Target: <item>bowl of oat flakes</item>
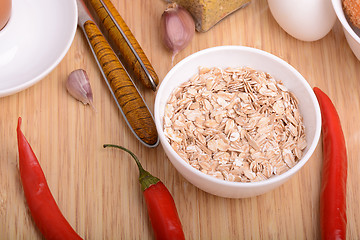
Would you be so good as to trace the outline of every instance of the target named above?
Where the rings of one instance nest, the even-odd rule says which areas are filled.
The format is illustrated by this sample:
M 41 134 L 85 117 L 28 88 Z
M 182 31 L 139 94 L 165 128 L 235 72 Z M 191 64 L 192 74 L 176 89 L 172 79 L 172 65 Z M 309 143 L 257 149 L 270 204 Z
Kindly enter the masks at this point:
M 222 197 L 239 198 L 251 197 L 265 193 L 281 185 L 301 169 L 310 158 L 318 143 L 321 130 L 321 117 L 318 103 L 311 87 L 299 72 L 283 60 L 269 53 L 253 48 L 241 46 L 221 46 L 203 50 L 184 59 L 171 69 L 161 83 L 156 96 L 154 111 L 155 121 L 162 147 L 173 165 L 189 182 L 206 192 Z

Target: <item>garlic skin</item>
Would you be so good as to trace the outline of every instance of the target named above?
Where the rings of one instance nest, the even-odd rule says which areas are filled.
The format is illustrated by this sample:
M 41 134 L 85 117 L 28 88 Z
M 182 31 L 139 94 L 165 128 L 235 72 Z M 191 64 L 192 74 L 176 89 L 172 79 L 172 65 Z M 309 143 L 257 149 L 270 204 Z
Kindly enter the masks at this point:
M 84 104 L 88 104 L 94 108 L 93 103 L 93 95 L 91 87 L 88 76 L 85 70 L 81 69 L 77 69 L 70 73 L 66 82 L 66 87 L 69 93 L 76 99 L 80 101 Z
M 160 32 L 162 41 L 165 46 L 173 53 L 172 60 L 173 60 L 177 53 L 185 48 L 189 43 L 193 36 L 195 32 L 195 23 L 193 18 L 189 12 L 184 8 L 174 3 L 168 5 L 167 9 L 162 14 L 160 22 Z

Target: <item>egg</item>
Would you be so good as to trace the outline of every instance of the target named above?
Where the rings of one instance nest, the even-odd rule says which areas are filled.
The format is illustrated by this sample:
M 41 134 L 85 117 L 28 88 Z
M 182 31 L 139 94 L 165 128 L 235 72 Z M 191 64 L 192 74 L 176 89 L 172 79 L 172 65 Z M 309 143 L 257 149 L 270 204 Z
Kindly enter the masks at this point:
M 336 15 L 330 0 L 268 0 L 268 5 L 273 16 L 279 25 L 289 34 L 297 39 L 304 41 L 315 41 L 321 39 L 329 33 L 336 21 Z
M 5 26 L 8 21 L 10 17 L 11 11 L 11 0 L 0 0 L 0 30 Z
M 11 0 L 0 0 L 0 30 L 6 25 L 10 17 L 11 12 L 11 8 L 12 4 Z

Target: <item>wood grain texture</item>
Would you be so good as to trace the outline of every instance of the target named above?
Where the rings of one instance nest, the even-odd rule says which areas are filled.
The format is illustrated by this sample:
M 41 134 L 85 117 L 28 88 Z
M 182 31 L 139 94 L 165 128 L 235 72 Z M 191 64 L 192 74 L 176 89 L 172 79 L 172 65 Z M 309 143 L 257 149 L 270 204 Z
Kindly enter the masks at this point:
M 125 22 L 111 1 L 107 0 L 89 0 L 99 18 L 100 25 L 103 25 L 109 37 L 110 43 L 113 43 L 114 49 L 119 52 L 118 57 L 124 60 L 123 62 L 124 66 L 133 77 L 145 86 L 155 91 L 159 81 L 158 77 L 150 62 L 138 42 Z M 112 17 L 109 16 L 108 12 L 110 12 Z
M 69 52 L 57 67 L 39 83 L 19 93 L 0 99 L 0 239 L 42 239 L 29 214 L 20 182 L 17 164 L 16 124 L 19 116 L 23 118 L 22 129 L 38 158 L 55 199 L 67 220 L 81 236 L 87 239 L 154 239 L 138 180 L 138 171 L 134 162 L 127 154 L 115 149 L 103 149 L 103 143 L 120 144 L 132 150 L 140 159 L 145 169 L 162 180 L 174 197 L 187 239 L 319 239 L 319 197 L 322 160 L 322 146 L 320 142 L 309 162 L 291 179 L 279 188 L 258 197 L 242 199 L 229 199 L 213 196 L 198 189 L 185 180 L 169 162 L 161 146 L 151 150 L 144 146 L 133 136 L 112 98 L 82 33 L 79 29 Z M 360 166 L 358 149 L 360 142 L 360 63 L 349 49 L 339 21 L 325 38 L 315 42 L 304 42 L 294 39 L 281 29 L 270 13 L 266 0 L 253 1 L 245 8 L 230 15 L 206 33 L 196 33 L 189 46 L 176 56 L 175 63 L 193 53 L 206 48 L 222 45 L 242 45 L 262 49 L 283 59 L 293 66 L 302 74 L 312 87 L 317 86 L 327 93 L 336 106 L 342 123 L 348 154 L 347 214 L 348 218 L 347 239 L 360 239 L 360 190 L 358 186 Z M 164 0 L 112 0 L 151 62 L 161 81 L 171 68 L 171 55 L 160 42 L 158 29 L 160 16 L 167 6 Z M 93 90 L 96 112 L 71 97 L 66 91 L 65 82 L 69 73 L 81 67 L 87 71 Z M 144 87 L 138 86 L 140 91 L 152 111 L 155 97 L 154 92 Z

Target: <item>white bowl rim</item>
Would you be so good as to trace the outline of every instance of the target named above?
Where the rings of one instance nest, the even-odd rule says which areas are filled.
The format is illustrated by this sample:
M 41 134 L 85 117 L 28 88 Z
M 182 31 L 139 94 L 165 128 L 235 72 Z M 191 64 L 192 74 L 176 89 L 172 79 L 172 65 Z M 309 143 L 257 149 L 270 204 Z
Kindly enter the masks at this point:
M 346 29 L 346 30 L 356 42 L 360 43 L 360 38 L 354 31 L 347 20 L 345 16 L 345 12 L 343 11 L 342 4 L 341 0 L 331 0 L 332 2 L 333 8 L 337 16 L 337 17 L 341 24 L 344 29 Z M 340 4 L 340 6 L 337 5 Z
M 304 85 L 310 94 L 312 101 L 315 105 L 316 124 L 314 137 L 307 152 L 295 166 L 284 173 L 280 175 L 274 176 L 268 179 L 256 182 L 249 182 L 245 183 L 241 182 L 232 182 L 218 179 L 208 175 L 192 167 L 181 158 L 170 145 L 165 136 L 163 131 L 163 127 L 160 120 L 160 117 L 158 117 L 159 111 L 160 100 L 157 96 L 162 94 L 163 91 L 166 91 L 163 84 L 160 84 L 155 101 L 154 108 L 155 121 L 161 143 L 166 145 L 167 149 L 174 155 L 176 159 L 181 165 L 201 178 L 212 183 L 229 187 L 233 187 L 250 188 L 271 185 L 285 180 L 298 171 L 305 165 L 312 155 L 318 143 L 321 133 L 321 114 L 319 105 L 316 97 L 311 87 L 302 75 L 293 67 L 285 61 L 278 57 L 265 51 L 251 47 L 236 45 L 225 45 L 223 46 L 212 47 L 197 52 L 187 57 L 175 65 L 166 75 L 162 82 L 166 81 L 177 69 L 187 62 L 200 55 L 215 51 L 228 50 L 239 50 L 252 52 L 269 57 L 283 65 L 287 66 L 298 78 Z

